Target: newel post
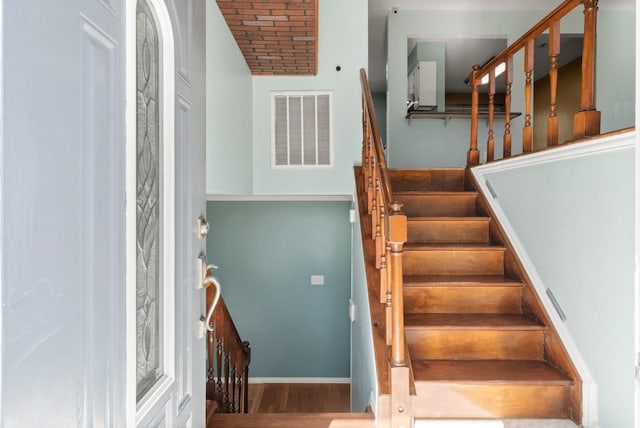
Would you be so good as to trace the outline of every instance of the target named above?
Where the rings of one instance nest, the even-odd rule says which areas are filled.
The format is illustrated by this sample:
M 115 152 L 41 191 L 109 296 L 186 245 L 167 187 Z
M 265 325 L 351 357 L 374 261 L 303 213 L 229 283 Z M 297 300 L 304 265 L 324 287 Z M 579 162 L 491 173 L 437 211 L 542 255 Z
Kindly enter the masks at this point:
M 390 248 L 389 261 L 391 272 L 391 282 L 390 284 L 392 296 L 392 344 L 391 363 L 395 366 L 403 366 L 407 364 L 405 352 L 404 327 L 403 290 L 403 281 L 402 256 L 403 246 L 407 239 L 407 219 L 402 210 L 403 203 L 395 201 L 390 203 L 389 226 L 389 240 Z
M 470 79 L 472 90 L 472 100 L 470 140 L 470 146 L 467 158 L 467 167 L 471 167 L 479 165 L 479 152 L 477 148 L 478 128 L 478 86 L 476 81 L 477 73 L 481 65 L 475 64 L 470 75 Z
M 601 113 L 595 109 L 595 56 L 596 24 L 597 6 L 598 0 L 584 0 L 584 34 L 582 64 L 582 75 L 580 111 L 574 115 L 573 137 L 577 139 L 600 134 Z

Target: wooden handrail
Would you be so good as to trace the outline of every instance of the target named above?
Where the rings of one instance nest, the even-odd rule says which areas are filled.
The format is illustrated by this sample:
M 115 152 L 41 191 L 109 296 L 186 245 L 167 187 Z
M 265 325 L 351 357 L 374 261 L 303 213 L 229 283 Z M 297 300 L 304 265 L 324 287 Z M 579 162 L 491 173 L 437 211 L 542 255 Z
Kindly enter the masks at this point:
M 214 310 L 210 325 L 213 331 L 208 331 L 207 340 L 207 359 L 208 363 L 207 372 L 206 398 L 215 404 L 208 406 L 213 412 L 226 413 L 248 413 L 249 408 L 248 399 L 248 386 L 249 366 L 251 359 L 251 349 L 249 343 L 242 340 L 230 315 L 224 299 L 220 297 Z M 213 303 L 214 291 L 210 286 L 207 290 L 207 309 Z
M 490 101 L 489 112 L 493 110 L 491 93 L 495 86 L 496 68 L 505 63 L 505 110 L 511 112 L 511 86 L 513 82 L 513 57 L 518 51 L 524 50 L 525 100 L 525 112 L 522 139 L 522 153 L 533 152 L 533 130 L 531 113 L 534 59 L 533 55 L 535 38 L 549 30 L 550 90 L 550 98 L 549 115 L 547 121 L 547 147 L 558 145 L 558 122 L 556 101 L 557 95 L 558 69 L 557 58 L 560 52 L 560 20 L 566 15 L 580 5 L 584 5 L 584 36 L 582 61 L 581 109 L 574 115 L 573 138 L 578 139 L 600 134 L 600 112 L 595 109 L 594 101 L 595 97 L 595 47 L 597 0 L 566 0 L 484 66 L 475 65 L 469 77 L 472 93 L 472 108 L 470 148 L 467 157 L 467 166 L 471 167 L 479 164 L 479 153 L 477 144 L 478 130 L 478 92 L 483 78 L 488 77 L 490 88 Z M 512 145 L 510 119 L 507 113 L 505 121 L 504 145 L 502 158 L 510 158 Z M 493 140 L 493 121 L 489 120 L 487 148 L 487 162 L 494 161 Z
M 363 129 L 362 166 L 362 181 L 364 188 L 360 190 L 366 194 L 367 213 L 370 217 L 371 229 L 370 237 L 375 248 L 374 261 L 375 268 L 379 271 L 379 303 L 385 307 L 385 321 L 386 343 L 391 349 L 388 357 L 391 398 L 389 402 L 390 427 L 408 426 L 411 417 L 410 382 L 410 372 L 406 349 L 404 325 L 402 258 L 403 246 L 407 239 L 407 217 L 402 211 L 402 203 L 394 199 L 391 183 L 370 89 L 365 70 L 361 68 L 360 75 L 362 91 Z

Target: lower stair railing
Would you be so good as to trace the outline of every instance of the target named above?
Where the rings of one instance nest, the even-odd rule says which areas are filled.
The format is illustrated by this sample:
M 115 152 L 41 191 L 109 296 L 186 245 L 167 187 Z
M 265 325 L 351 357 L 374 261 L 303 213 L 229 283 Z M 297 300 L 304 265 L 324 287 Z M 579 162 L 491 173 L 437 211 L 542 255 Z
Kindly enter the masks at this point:
M 372 241 L 375 250 L 373 262 L 379 278 L 379 304 L 384 306 L 384 326 L 386 346 L 384 353 L 387 365 L 378 370 L 379 384 L 388 385 L 388 399 L 378 411 L 378 422 L 381 427 L 410 427 L 412 423 L 411 394 L 413 385 L 405 339 L 404 322 L 402 260 L 403 246 L 407 239 L 407 217 L 402 211 L 403 204 L 394 199 L 379 131 L 372 98 L 365 70 L 361 69 L 360 73 L 362 90 L 363 128 L 363 140 L 361 176 L 359 180 L 362 184 L 359 190 L 364 196 L 367 213 L 367 224 L 371 228 L 364 235 Z M 382 373 L 387 374 L 388 379 L 380 379 Z M 382 396 L 386 388 L 380 388 Z
M 248 399 L 248 388 L 249 368 L 251 353 L 249 342 L 242 341 L 223 299 L 219 294 L 219 282 L 208 272 L 207 280 L 215 286 L 207 288 L 207 306 L 208 310 L 207 329 L 207 372 L 206 395 L 208 403 L 207 409 L 208 417 L 213 413 L 248 413 L 249 408 Z

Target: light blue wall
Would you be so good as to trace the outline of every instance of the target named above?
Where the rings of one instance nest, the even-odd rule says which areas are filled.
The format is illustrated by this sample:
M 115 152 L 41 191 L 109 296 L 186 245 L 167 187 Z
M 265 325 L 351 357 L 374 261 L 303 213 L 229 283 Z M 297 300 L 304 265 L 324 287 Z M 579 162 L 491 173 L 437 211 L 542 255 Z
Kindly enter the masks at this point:
M 497 200 L 547 288 L 551 289 L 567 317 L 566 326 L 598 386 L 598 405 L 600 426 L 604 428 L 633 427 L 634 404 L 634 148 L 628 149 L 518 168 L 485 175 L 498 196 Z
M 374 103 L 374 107 L 381 137 L 384 145 L 386 145 L 387 137 L 387 128 L 386 124 L 387 112 L 386 93 L 372 93 L 372 98 Z
M 405 120 L 407 81 L 407 38 L 418 35 L 423 38 L 482 38 L 505 37 L 509 44 L 513 42 L 545 15 L 548 11 L 400 11 L 396 14 L 389 14 L 388 19 L 388 63 L 389 67 L 388 102 L 389 164 L 393 167 L 431 167 L 464 166 L 469 145 L 469 119 L 454 119 L 446 124 L 441 120 L 421 119 Z M 596 79 L 597 91 L 597 108 L 603 112 L 602 130 L 606 131 L 633 125 L 634 87 L 634 43 L 633 38 L 634 14 L 627 11 L 601 10 L 598 15 L 598 38 L 597 43 L 598 67 Z M 524 102 L 524 78 L 521 72 L 523 62 L 522 54 L 514 56 L 515 69 L 512 96 L 512 111 L 522 111 Z M 582 10 L 576 9 L 562 20 L 562 32 L 581 33 L 583 26 Z M 512 121 L 513 154 L 521 152 L 521 131 L 524 120 L 521 116 Z M 479 149 L 486 154 L 486 120 L 479 122 Z M 496 138 L 496 153 L 502 153 L 501 138 Z M 610 46 L 626 46 L 622 50 L 625 54 L 621 55 Z M 496 121 L 495 130 L 503 130 L 504 121 Z M 621 65 L 625 70 L 620 72 Z
M 601 132 L 608 132 L 635 125 L 635 51 L 635 23 L 634 14 L 628 11 L 616 10 L 608 10 L 598 12 L 598 27 L 596 75 L 597 80 L 596 97 L 596 108 L 601 111 Z M 617 46 L 613 50 L 611 46 Z
M 252 111 L 251 107 L 253 99 L 252 88 L 252 76 L 240 51 L 215 1 L 206 1 L 207 41 L 206 53 L 207 69 L 207 132 L 207 182 L 206 189 L 208 194 L 252 194 Z
M 350 331 L 348 309 L 351 276 L 350 265 L 351 226 L 349 222 L 350 202 L 208 202 L 207 217 L 212 225 L 207 240 L 207 255 L 210 262 L 220 266 L 216 274 L 223 286 L 222 293 L 243 340 L 250 340 L 252 350 L 251 377 L 318 377 L 349 378 Z M 325 275 L 325 286 L 311 286 L 310 275 Z
M 367 66 L 368 36 L 367 0 L 319 0 L 318 75 L 305 77 L 254 77 L 253 106 L 253 186 L 255 194 L 337 194 L 350 195 L 352 189 L 353 165 L 360 157 L 361 140 L 361 93 L 359 79 L 359 69 Z M 272 91 L 285 91 L 289 90 L 327 90 L 333 92 L 333 133 L 335 153 L 335 167 L 331 169 L 297 170 L 271 169 L 270 128 L 270 95 Z M 341 71 L 336 71 L 336 65 L 341 65 Z
M 358 220 L 353 226 L 352 241 L 352 285 L 351 298 L 355 306 L 355 320 L 351 325 L 351 412 L 362 412 L 369 403 L 371 395 L 377 398 L 377 380 L 373 342 L 373 338 L 364 256 L 360 225 Z M 371 404 L 375 407 L 375 400 Z

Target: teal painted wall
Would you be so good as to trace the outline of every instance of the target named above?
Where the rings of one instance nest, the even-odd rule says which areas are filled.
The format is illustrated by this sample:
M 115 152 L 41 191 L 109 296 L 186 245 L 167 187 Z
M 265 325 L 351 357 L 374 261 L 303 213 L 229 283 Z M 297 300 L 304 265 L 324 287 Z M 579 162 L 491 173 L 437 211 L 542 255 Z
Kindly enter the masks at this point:
M 353 226 L 352 249 L 352 285 L 351 298 L 355 306 L 355 318 L 351 330 L 351 412 L 362 412 L 370 403 L 374 408 L 377 402 L 368 403 L 371 396 L 377 397 L 377 379 L 373 346 L 373 338 L 367 284 L 360 224 L 358 220 Z
M 350 202 L 207 202 L 207 216 L 212 226 L 207 238 L 207 253 L 209 262 L 219 266 L 216 276 L 220 279 L 223 287 L 222 293 L 243 340 L 250 340 L 252 349 L 251 377 L 349 377 L 350 343 L 350 324 L 348 315 L 351 275 L 351 225 L 349 221 Z M 311 286 L 310 275 L 325 275 L 325 286 Z
M 252 98 L 252 76 L 240 51 L 215 1 L 206 1 L 207 38 L 206 56 L 207 76 L 207 121 L 206 130 L 207 146 L 206 191 L 210 194 L 252 194 L 252 116 L 251 112 Z
M 302 77 L 254 77 L 253 100 L 253 189 L 255 194 L 291 194 L 352 195 L 352 167 L 360 158 L 361 140 L 361 94 L 358 69 L 367 67 L 368 4 L 366 0 L 319 0 L 318 75 Z M 329 169 L 295 170 L 272 169 L 270 141 L 271 129 L 270 95 L 272 91 L 286 91 L 290 90 L 327 90 L 333 92 L 333 133 L 335 153 L 335 168 Z M 336 71 L 336 65 L 341 65 L 341 71 Z
M 497 201 L 504 212 L 546 287 L 551 289 L 567 317 L 566 326 L 598 386 L 598 408 L 600 427 L 605 428 L 632 427 L 634 418 L 634 149 L 627 149 L 562 160 L 489 174 L 485 175 L 498 196 Z
M 421 11 L 400 11 L 396 14 L 389 14 L 388 19 L 388 61 L 389 72 L 387 100 L 388 115 L 389 164 L 393 167 L 434 167 L 463 166 L 466 162 L 466 155 L 469 145 L 469 119 L 454 119 L 446 124 L 441 120 L 422 119 L 409 121 L 405 119 L 407 82 L 407 38 L 417 35 L 424 38 L 484 38 L 503 37 L 511 44 L 549 11 L 540 10 L 526 11 L 451 11 L 443 10 Z M 603 112 L 602 129 L 605 131 L 633 125 L 635 51 L 633 38 L 634 14 L 627 11 L 601 9 L 598 14 L 598 38 L 597 43 L 598 67 L 596 79 L 597 108 Z M 512 94 L 512 111 L 522 111 L 524 103 L 524 77 L 522 73 L 515 73 Z M 583 17 L 581 10 L 577 9 L 562 20 L 562 32 L 582 33 Z M 523 120 L 522 116 L 512 121 L 513 153 L 519 153 Z M 486 154 L 487 121 L 479 121 L 479 149 Z M 520 70 L 523 63 L 522 54 L 514 56 L 515 70 Z M 618 42 L 625 54 L 619 55 L 611 49 Z M 502 153 L 501 138 L 496 138 L 496 153 Z M 503 129 L 504 121 L 496 121 L 495 130 Z M 621 65 L 625 70 L 620 72 Z

